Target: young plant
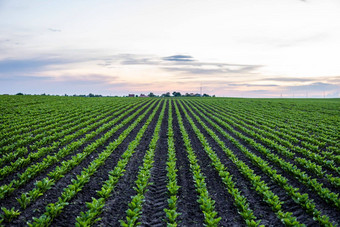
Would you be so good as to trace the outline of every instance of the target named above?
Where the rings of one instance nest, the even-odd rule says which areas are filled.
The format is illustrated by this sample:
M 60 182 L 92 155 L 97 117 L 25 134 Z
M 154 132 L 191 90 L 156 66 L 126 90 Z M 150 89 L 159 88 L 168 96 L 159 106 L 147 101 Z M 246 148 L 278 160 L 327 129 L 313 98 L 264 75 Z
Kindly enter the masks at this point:
M 1 208 L 3 212 L 4 213 L 0 215 L 0 217 L 6 222 L 10 222 L 18 216 L 19 216 L 21 212 L 20 212 L 14 208 L 14 207 L 10 209 L 10 210 L 4 207 L 1 207 Z

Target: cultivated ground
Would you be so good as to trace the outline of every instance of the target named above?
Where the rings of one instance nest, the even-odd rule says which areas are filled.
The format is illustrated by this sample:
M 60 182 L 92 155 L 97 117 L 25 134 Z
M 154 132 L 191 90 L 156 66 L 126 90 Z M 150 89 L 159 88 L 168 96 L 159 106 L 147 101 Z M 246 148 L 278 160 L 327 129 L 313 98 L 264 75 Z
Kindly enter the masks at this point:
M 96 98 L 41 96 L 0 96 L 0 186 L 1 226 L 137 226 L 247 226 L 263 225 L 268 226 L 336 226 L 340 224 L 340 99 L 242 99 L 220 98 Z

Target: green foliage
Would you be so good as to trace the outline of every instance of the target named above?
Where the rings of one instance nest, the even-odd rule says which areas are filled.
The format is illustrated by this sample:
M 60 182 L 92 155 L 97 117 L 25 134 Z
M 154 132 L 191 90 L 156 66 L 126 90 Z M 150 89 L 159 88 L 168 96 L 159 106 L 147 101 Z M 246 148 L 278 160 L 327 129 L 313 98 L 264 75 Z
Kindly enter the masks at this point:
M 149 145 L 149 149 L 147 150 L 145 155 L 143 159 L 143 164 L 140 169 L 138 173 L 137 179 L 133 188 L 137 194 L 133 196 L 131 202 L 128 204 L 129 208 L 126 212 L 127 216 L 126 217 L 126 221 L 120 220 L 121 226 L 137 226 L 141 224 L 138 220 L 142 212 L 142 205 L 144 201 L 144 195 L 147 190 L 147 187 L 152 183 L 149 183 L 149 179 L 151 176 L 151 169 L 153 166 L 153 160 L 156 146 L 159 139 L 160 130 L 162 121 L 164 116 L 165 107 L 167 102 L 165 100 L 154 131 L 153 136 Z
M 197 202 L 200 204 L 201 209 L 204 214 L 205 220 L 205 224 L 208 226 L 217 226 L 222 217 L 217 217 L 217 212 L 213 210 L 215 209 L 214 205 L 215 201 L 210 198 L 205 181 L 205 176 L 201 173 L 199 164 L 198 164 L 196 155 L 192 148 L 190 140 L 187 132 L 185 128 L 176 102 L 175 103 L 176 113 L 180 128 L 183 140 L 187 151 L 188 157 L 190 164 L 190 168 L 194 178 L 195 186 L 198 196 Z
M 1 209 L 3 212 L 4 213 L 0 215 L 0 217 L 6 222 L 10 222 L 15 218 L 20 215 L 21 212 L 20 212 L 14 208 L 14 207 L 10 209 L 10 210 L 4 207 L 1 207 Z
M 128 204 L 125 218 L 119 222 L 123 226 L 143 225 L 141 218 L 145 196 L 153 182 L 151 175 L 154 163 L 154 155 L 158 148 L 160 130 L 167 130 L 167 140 L 166 181 L 167 193 L 164 201 L 168 202 L 163 214 L 166 226 L 181 226 L 181 214 L 177 209 L 182 195 L 178 177 L 178 168 L 183 171 L 176 157 L 179 152 L 185 152 L 195 189 L 194 193 L 206 226 L 217 226 L 221 224 L 221 218 L 228 214 L 217 213 L 214 194 L 209 193 L 206 179 L 201 165 L 208 163 L 207 168 L 211 168 L 224 186 L 245 225 L 260 227 L 261 223 L 244 193 L 256 193 L 272 210 L 283 224 L 289 226 L 303 226 L 292 213 L 287 211 L 276 190 L 286 193 L 284 198 L 288 198 L 307 213 L 321 226 L 335 226 L 332 210 L 330 217 L 324 214 L 323 207 L 328 206 L 336 212 L 340 209 L 340 198 L 338 193 L 340 186 L 340 127 L 339 100 L 243 99 L 215 98 L 195 98 L 195 94 L 186 94 L 179 98 L 150 99 L 102 98 L 89 94 L 92 98 L 40 96 L 1 96 L 0 153 L 0 179 L 5 182 L 0 187 L 0 200 L 5 200 L 9 196 L 16 196 L 15 204 L 11 207 L 1 207 L 0 225 L 15 225 L 21 221 L 25 210 L 50 190 L 56 189 L 62 193 L 56 201 L 50 201 L 41 217 L 31 217 L 28 226 L 49 226 L 65 209 L 93 178 L 93 176 L 123 141 L 129 141 L 128 147 L 111 168 L 105 181 L 101 183 L 96 195 L 89 201 L 84 201 L 85 211 L 80 213 L 76 219 L 75 226 L 96 226 L 108 200 L 115 194 L 117 184 L 125 174 L 130 161 L 136 152 L 145 152 L 143 163 L 139 169 L 136 181 L 131 186 L 135 192 Z M 74 176 L 65 188 L 59 188 L 58 181 L 72 172 L 78 166 L 91 157 L 91 163 Z M 136 150 L 151 125 L 154 131 L 148 149 Z M 243 177 L 242 179 L 235 178 L 225 161 L 226 157 Z M 199 153 L 194 150 L 190 140 L 193 136 L 202 148 Z M 244 180 L 252 186 L 248 189 L 240 188 Z M 203 163 L 198 155 L 203 152 L 207 158 Z M 162 120 L 165 115 L 165 105 L 168 109 L 167 119 Z M 302 185 L 307 188 L 303 190 L 295 185 Z M 177 92 L 173 92 L 173 96 L 182 96 Z M 179 142 L 184 143 L 184 147 L 178 147 Z M 314 195 L 320 199 L 313 201 Z M 163 127 L 167 120 L 167 128 Z M 275 192 L 271 190 L 274 184 Z

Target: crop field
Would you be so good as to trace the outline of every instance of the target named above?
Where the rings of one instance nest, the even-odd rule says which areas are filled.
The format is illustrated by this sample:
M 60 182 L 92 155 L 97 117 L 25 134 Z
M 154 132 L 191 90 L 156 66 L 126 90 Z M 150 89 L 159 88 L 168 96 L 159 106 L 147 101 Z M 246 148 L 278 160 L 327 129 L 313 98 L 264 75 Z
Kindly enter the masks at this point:
M 340 99 L 248 99 L 226 98 L 139 98 L 26 96 L 0 96 L 0 226 L 190 226 L 338 226 L 340 222 Z

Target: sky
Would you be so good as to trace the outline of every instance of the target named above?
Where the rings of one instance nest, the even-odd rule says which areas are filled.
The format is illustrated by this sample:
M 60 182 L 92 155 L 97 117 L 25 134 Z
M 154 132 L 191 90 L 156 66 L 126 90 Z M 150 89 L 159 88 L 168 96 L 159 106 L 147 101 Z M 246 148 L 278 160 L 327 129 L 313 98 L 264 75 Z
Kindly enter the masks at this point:
M 108 95 L 147 94 L 151 92 L 159 95 L 167 92 L 196 93 L 200 92 L 223 97 L 340 97 L 340 0 L 188 0 L 184 1 L 174 0 L 99 0 L 95 1 L 83 0 L 68 1 L 64 0 L 0 0 L 0 94 L 14 94 L 21 92 L 27 94 L 97 94 Z

